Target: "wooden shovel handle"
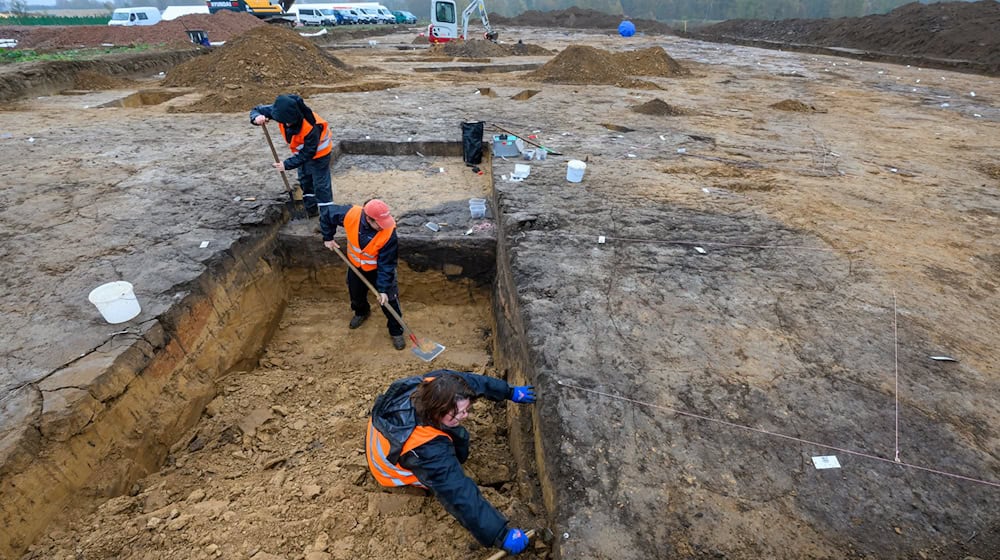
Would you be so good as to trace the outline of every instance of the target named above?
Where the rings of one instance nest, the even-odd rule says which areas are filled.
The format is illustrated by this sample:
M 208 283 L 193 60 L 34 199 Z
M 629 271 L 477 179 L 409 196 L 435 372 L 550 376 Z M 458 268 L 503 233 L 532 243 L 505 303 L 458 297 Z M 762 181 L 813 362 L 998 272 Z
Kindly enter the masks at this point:
M 487 560 L 499 560 L 508 554 L 505 550 L 501 550 L 487 558 Z M 535 528 L 525 531 L 525 535 L 530 539 L 534 537 L 536 532 Z
M 333 250 L 365 284 L 377 298 L 379 294 L 378 291 L 362 273 L 343 253 L 338 247 L 332 247 Z M 413 332 L 408 328 L 399 315 L 391 305 L 382 306 L 388 311 L 404 330 L 414 341 L 417 346 L 419 345 Z
M 274 159 L 275 163 L 280 163 L 280 160 L 268 130 L 266 122 L 260 126 L 263 130 Z M 292 190 L 284 170 L 280 172 L 287 192 L 291 193 Z

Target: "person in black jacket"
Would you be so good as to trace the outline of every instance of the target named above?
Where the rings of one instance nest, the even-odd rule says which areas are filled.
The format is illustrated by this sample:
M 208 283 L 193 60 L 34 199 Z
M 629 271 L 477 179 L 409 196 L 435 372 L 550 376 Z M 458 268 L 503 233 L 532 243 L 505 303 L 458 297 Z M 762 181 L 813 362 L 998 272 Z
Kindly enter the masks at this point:
M 273 163 L 274 168 L 280 172 L 298 168 L 298 180 L 303 193 L 303 203 L 309 217 L 314 217 L 323 212 L 333 205 L 333 200 L 330 165 L 333 144 L 332 135 L 328 122 L 310 109 L 299 95 L 278 95 L 273 104 L 256 106 L 249 112 L 252 125 L 261 126 L 272 120 L 277 121 L 283 138 L 289 145 L 292 156 L 281 162 Z
M 425 488 L 434 494 L 447 511 L 483 545 L 500 547 L 510 554 L 518 554 L 526 548 L 529 540 L 522 529 L 508 528 L 508 521 L 482 496 L 477 485 L 466 476 L 461 466 L 469 455 L 469 432 L 459 424 L 468 416 L 472 401 L 480 396 L 495 401 L 509 399 L 516 403 L 532 403 L 536 400 L 532 386 L 511 386 L 501 379 L 450 370 L 435 370 L 425 375 L 405 378 L 393 382 L 385 393 L 376 398 L 366 436 L 366 455 L 371 473 L 381 485 L 390 487 L 410 485 Z

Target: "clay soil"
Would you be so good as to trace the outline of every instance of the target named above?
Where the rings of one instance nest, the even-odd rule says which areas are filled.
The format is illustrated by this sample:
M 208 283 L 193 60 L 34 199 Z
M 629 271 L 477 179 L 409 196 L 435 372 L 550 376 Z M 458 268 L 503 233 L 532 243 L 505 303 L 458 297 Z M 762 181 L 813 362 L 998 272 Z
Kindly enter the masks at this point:
M 459 161 L 412 154 L 400 159 L 345 156 L 334 170 L 335 201 L 348 203 L 383 195 L 397 211 L 404 243 L 436 238 L 423 224 L 433 220 L 461 239 L 496 236 L 506 292 L 403 267 L 403 306 L 415 329 L 449 346 L 432 366 L 391 349 L 380 317 L 350 332 L 341 269 L 332 278 L 295 270 L 294 296 L 260 362 L 218 375 L 219 396 L 171 448 L 161 469 L 138 476 L 124 493 L 112 493 L 115 461 L 98 464 L 88 484 L 28 549 L 27 558 L 475 559 L 488 557 L 431 497 L 379 490 L 365 473 L 361 436 L 369 403 L 392 379 L 440 366 L 507 376 L 497 356 L 526 367 L 541 396 L 533 411 L 536 463 L 514 464 L 505 405 L 477 404 L 471 473 L 491 500 L 519 526 L 549 525 L 558 542 L 530 550 L 528 558 L 648 559 L 653 558 L 996 558 L 1000 545 L 1000 414 L 998 176 L 1000 86 L 980 75 L 709 43 L 671 36 L 639 37 L 514 27 L 503 34 L 560 54 L 535 57 L 552 76 L 581 76 L 562 54 L 582 51 L 603 62 L 667 57 L 684 71 L 665 73 L 661 64 L 572 83 L 532 73 L 413 72 L 427 53 L 381 48 L 336 49 L 322 80 L 300 77 L 286 89 L 315 87 L 306 102 L 331 122 L 337 140 L 459 141 L 461 120 L 496 122 L 566 154 L 532 162 L 528 180 L 511 182 L 514 160 L 493 159 L 491 178 L 476 175 Z M 110 276 L 132 278 L 143 290 L 145 321 L 176 305 L 175 297 L 285 199 L 260 132 L 246 122 L 250 106 L 271 101 L 280 72 L 255 55 L 230 60 L 225 47 L 192 60 L 224 60 L 225 84 L 210 75 L 170 89 L 158 75 L 122 75 L 140 85 L 20 98 L 0 112 L 3 285 L 4 391 L 30 388 L 80 355 L 117 339 L 86 300 L 87 290 Z M 177 91 L 163 103 L 131 108 L 115 103 L 142 88 Z M 492 201 L 487 220 L 471 223 L 465 213 L 467 198 L 484 194 Z M 230 90 L 252 92 L 211 112 L 187 109 Z M 583 183 L 566 182 L 567 159 L 587 162 Z M 319 246 L 311 223 L 298 222 L 286 232 Z M 842 468 L 817 470 L 812 457 L 837 455 Z M 379 44 L 409 43 L 411 35 L 400 33 Z
M 872 15 L 861 18 L 846 18 L 811 20 L 792 19 L 775 21 L 757 20 L 731 20 L 705 28 L 692 35 L 701 39 L 725 41 L 766 42 L 780 48 L 806 48 L 810 46 L 844 48 L 866 51 L 868 59 L 897 60 L 909 63 L 962 68 L 993 75 L 1000 74 L 1000 52 L 996 47 L 997 31 L 1000 27 L 1000 4 L 993 0 L 981 0 L 974 2 L 937 2 L 926 4 L 912 2 L 885 14 Z

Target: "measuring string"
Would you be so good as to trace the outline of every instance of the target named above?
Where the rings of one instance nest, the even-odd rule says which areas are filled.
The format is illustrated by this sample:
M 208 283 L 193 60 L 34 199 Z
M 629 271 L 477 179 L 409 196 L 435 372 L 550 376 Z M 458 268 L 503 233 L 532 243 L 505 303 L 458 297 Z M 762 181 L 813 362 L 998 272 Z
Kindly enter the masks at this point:
M 583 387 L 561 380 L 557 380 L 558 385 L 601 396 L 632 403 L 640 406 L 667 411 L 675 414 L 722 425 L 728 427 L 757 433 L 772 437 L 778 438 L 832 450 L 851 455 L 912 469 L 984 485 L 1000 488 L 1000 482 L 978 479 L 958 474 L 877 456 L 866 453 L 820 443 L 759 428 L 734 423 L 690 412 L 680 410 L 669 407 Z
M 787 249 L 813 251 L 833 251 L 833 248 L 825 247 L 815 247 L 796 245 L 765 245 L 734 243 L 711 241 L 699 241 L 656 239 L 637 238 L 610 236 L 604 236 L 606 240 L 611 240 L 649 244 L 668 244 L 690 246 L 712 246 L 742 248 L 771 249 Z M 594 239 L 596 236 L 592 234 L 578 234 L 559 232 L 545 232 L 545 235 L 550 235 L 564 237 L 573 237 L 590 239 Z

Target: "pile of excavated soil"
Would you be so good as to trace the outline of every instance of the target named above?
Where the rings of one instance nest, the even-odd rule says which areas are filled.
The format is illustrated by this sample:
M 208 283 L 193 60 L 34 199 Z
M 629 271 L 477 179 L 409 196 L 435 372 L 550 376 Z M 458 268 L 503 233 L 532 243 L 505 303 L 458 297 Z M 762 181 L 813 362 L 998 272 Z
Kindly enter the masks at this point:
M 652 47 L 636 51 L 612 52 L 583 45 L 572 45 L 537 70 L 526 74 L 526 77 L 550 83 L 581 84 L 613 84 L 621 87 L 644 88 L 658 88 L 655 84 L 632 78 L 631 76 L 645 76 L 668 77 L 686 74 L 685 70 L 660 47 Z
M 486 58 L 512 56 L 522 56 L 545 55 L 551 54 L 551 51 L 537 45 L 520 42 L 512 44 L 501 44 L 486 40 L 469 40 L 467 41 L 454 41 L 435 45 L 427 52 L 431 55 L 444 55 L 467 58 Z
M 650 101 L 638 105 L 631 108 L 632 111 L 642 114 L 660 116 L 681 116 L 689 114 L 687 110 L 673 106 L 658 98 L 655 98 Z
M 186 30 L 204 30 L 212 41 L 226 41 L 250 29 L 266 25 L 259 19 L 248 14 L 229 11 L 222 11 L 215 14 L 199 14 L 187 15 L 171 21 L 164 21 L 152 26 L 0 26 L 0 37 L 17 39 L 19 48 L 45 51 L 86 47 L 146 45 L 179 46 L 192 46 Z
M 626 18 L 621 15 L 614 15 L 593 10 L 573 7 L 564 10 L 550 11 L 530 10 L 513 17 L 505 17 L 498 15 L 490 15 L 491 24 L 498 25 L 506 25 L 526 27 L 556 27 L 580 29 L 602 29 L 617 33 L 618 25 Z M 638 19 L 629 19 L 636 27 L 637 33 L 666 34 L 674 34 L 669 25 L 654 20 Z
M 734 40 L 765 41 L 829 47 L 845 47 L 886 54 L 933 59 L 954 59 L 973 62 L 970 68 L 992 74 L 1000 74 L 1000 6 L 995 0 L 982 0 L 977 2 L 910 3 L 888 13 L 863 17 L 809 20 L 796 19 L 776 21 L 750 20 L 731 20 L 699 30 L 695 37 L 711 40 Z
M 273 100 L 280 93 L 297 93 L 312 84 L 335 84 L 352 78 L 344 63 L 293 31 L 273 25 L 266 25 L 254 28 L 205 55 L 179 65 L 170 71 L 163 83 L 167 87 L 195 87 L 206 90 L 206 97 L 193 105 L 171 108 L 176 111 L 195 112 L 230 112 L 248 110 L 255 105 Z
M 816 112 L 816 108 L 797 100 L 786 99 L 769 106 L 772 108 L 785 111 L 796 112 Z

